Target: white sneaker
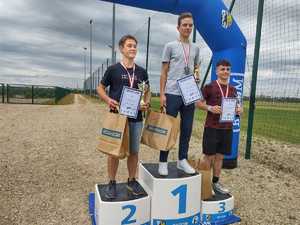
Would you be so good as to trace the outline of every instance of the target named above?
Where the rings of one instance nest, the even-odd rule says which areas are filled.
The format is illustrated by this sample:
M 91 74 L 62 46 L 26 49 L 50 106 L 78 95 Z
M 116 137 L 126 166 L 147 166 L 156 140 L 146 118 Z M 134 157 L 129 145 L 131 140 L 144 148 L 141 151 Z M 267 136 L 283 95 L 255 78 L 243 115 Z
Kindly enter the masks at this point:
M 162 176 L 167 176 L 168 174 L 168 163 L 166 162 L 159 162 L 158 173 Z
M 177 163 L 177 168 L 184 171 L 187 174 L 195 174 L 195 169 L 189 165 L 188 161 L 185 159 L 181 160 L 180 159 Z
M 215 182 L 217 183 L 213 183 L 212 186 L 214 192 L 217 193 L 225 194 L 229 194 L 229 190 L 223 186 L 220 182 Z

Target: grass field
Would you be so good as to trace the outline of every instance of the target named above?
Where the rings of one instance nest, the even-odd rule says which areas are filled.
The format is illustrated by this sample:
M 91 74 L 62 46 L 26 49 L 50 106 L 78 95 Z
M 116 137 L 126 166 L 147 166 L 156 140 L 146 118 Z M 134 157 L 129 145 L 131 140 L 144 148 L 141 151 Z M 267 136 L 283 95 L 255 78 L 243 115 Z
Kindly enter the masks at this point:
M 277 103 L 261 102 L 257 102 L 254 118 L 253 136 L 261 136 L 274 139 L 285 142 L 296 144 L 300 144 L 300 103 Z M 248 120 L 248 108 L 249 102 L 245 100 L 244 105 L 244 112 L 241 118 L 241 132 L 247 132 Z M 196 110 L 195 119 L 204 122 L 206 114 L 204 111 Z M 159 97 L 153 97 L 151 101 L 151 105 L 155 110 L 159 109 Z

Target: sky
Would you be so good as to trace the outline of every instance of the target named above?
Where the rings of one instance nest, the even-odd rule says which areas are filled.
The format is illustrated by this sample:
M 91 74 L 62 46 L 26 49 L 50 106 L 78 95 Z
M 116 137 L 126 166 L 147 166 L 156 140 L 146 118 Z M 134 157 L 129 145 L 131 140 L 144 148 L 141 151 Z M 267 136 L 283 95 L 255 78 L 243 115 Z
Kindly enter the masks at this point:
M 90 19 L 93 19 L 93 71 L 104 64 L 106 69 L 106 60 L 111 58 L 112 20 L 112 4 L 95 0 L 54 0 L 50 1 L 42 0 L 0 0 L 0 83 L 21 84 L 50 85 L 75 88 L 82 87 L 84 76 L 84 54 L 87 58 L 87 77 L 89 72 L 89 61 Z M 300 4 L 298 0 L 266 0 L 265 8 L 257 89 L 257 94 L 272 95 L 277 86 L 284 84 L 284 88 L 278 88 L 277 95 L 299 96 L 300 79 L 298 72 L 300 68 L 300 32 L 297 24 L 300 20 Z M 161 53 L 164 44 L 177 38 L 176 24 L 177 16 L 158 12 L 117 5 L 116 10 L 116 44 L 121 36 L 125 34 L 134 34 L 139 41 L 137 63 L 145 67 L 147 31 L 147 25 L 148 17 L 151 17 L 151 34 L 150 38 L 149 71 L 150 81 L 154 91 L 158 91 Z M 257 5 L 256 1 L 236 1 L 233 11 L 233 15 L 247 38 L 248 46 L 244 91 L 249 94 L 251 77 L 255 35 Z M 210 51 L 199 35 L 197 35 L 197 42 L 201 50 L 201 74 L 204 74 L 211 55 Z M 224 1 L 229 6 L 230 0 Z M 117 52 L 117 59 L 120 59 L 119 52 Z M 82 48 L 87 47 L 87 52 Z

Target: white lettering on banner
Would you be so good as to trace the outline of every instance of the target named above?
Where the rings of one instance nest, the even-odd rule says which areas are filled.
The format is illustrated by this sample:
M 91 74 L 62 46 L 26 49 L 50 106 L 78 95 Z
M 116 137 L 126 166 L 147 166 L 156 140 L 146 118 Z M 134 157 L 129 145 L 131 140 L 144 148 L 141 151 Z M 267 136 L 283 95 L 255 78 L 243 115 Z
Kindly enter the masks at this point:
M 232 82 L 233 82 L 233 86 L 236 88 L 237 92 L 237 96 L 240 100 L 241 103 L 242 99 L 243 83 L 244 74 L 242 73 L 232 73 L 231 76 L 233 77 Z M 234 120 L 233 125 L 233 133 L 237 133 L 240 132 L 240 118 L 238 117 Z
M 236 88 L 237 92 L 238 98 L 242 99 L 243 82 L 243 79 L 237 79 L 237 77 L 233 77 L 233 86 Z
M 240 125 L 240 121 L 239 118 L 236 118 L 233 122 L 233 126 L 239 126 Z
M 240 118 L 236 118 L 233 122 L 233 128 L 234 126 L 233 132 L 235 133 L 240 131 Z

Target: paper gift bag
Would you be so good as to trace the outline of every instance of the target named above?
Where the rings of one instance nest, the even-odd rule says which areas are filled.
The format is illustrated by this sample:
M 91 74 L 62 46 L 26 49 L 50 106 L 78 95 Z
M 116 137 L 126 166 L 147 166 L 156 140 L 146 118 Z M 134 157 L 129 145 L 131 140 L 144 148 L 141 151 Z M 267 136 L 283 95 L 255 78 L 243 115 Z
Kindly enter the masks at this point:
M 128 126 L 127 117 L 116 113 L 106 112 L 100 130 L 98 137 L 99 142 L 97 146 L 98 150 L 104 153 L 121 159 L 129 155 L 129 130 Z
M 178 119 L 163 112 L 156 112 L 150 110 L 147 115 L 146 118 L 142 135 L 141 142 L 146 145 L 154 149 L 167 151 L 171 149 L 175 145 L 178 136 L 179 128 L 179 119 Z
M 199 158 L 197 169 L 198 172 L 201 173 L 202 177 L 201 192 L 201 199 L 204 200 L 208 199 L 212 197 L 212 180 L 211 169 L 207 168 L 203 165 L 203 161 L 200 159 Z
M 196 160 L 196 159 L 194 160 L 188 160 L 190 165 L 199 173 L 201 174 L 201 200 L 205 200 L 211 198 L 212 196 L 212 189 L 211 182 L 212 184 L 211 175 L 211 170 L 206 168 L 203 164 L 201 160 L 201 159 Z

